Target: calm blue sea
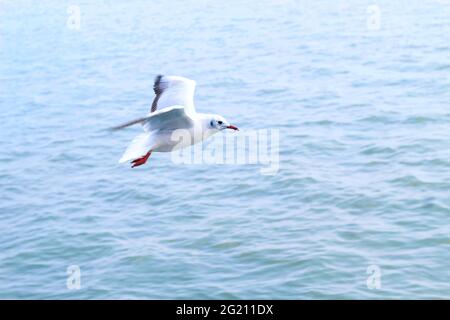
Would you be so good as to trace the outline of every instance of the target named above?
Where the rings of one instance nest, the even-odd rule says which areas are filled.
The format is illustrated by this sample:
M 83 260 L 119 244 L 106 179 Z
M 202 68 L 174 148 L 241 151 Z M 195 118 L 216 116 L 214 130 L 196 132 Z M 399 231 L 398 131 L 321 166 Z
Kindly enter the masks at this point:
M 0 2 L 0 298 L 77 299 L 203 299 L 377 299 L 450 298 L 450 0 L 371 1 L 358 0 L 143 1 L 6 1 Z M 264 129 L 279 129 L 279 171 L 274 175 L 262 175 L 259 165 L 185 165 L 173 163 L 169 154 L 153 154 L 146 166 L 134 169 L 117 163 L 128 143 L 142 128 L 134 127 L 113 134 L 103 129 L 146 114 L 153 98 L 153 78 L 159 73 L 185 76 L 197 80 L 196 103 L 198 111 L 222 114 L 243 132 Z

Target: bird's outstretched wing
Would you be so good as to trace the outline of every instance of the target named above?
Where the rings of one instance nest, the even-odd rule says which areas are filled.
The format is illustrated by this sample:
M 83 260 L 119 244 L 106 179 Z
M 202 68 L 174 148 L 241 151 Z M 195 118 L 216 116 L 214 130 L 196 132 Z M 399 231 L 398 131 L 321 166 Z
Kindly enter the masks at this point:
M 132 120 L 130 121 L 114 127 L 109 128 L 109 130 L 114 131 L 118 130 L 123 129 L 132 125 L 140 123 L 142 124 L 146 119 L 147 118 L 143 117 L 138 119 Z
M 174 106 L 176 105 L 185 107 L 187 112 L 192 114 L 195 113 L 194 100 L 194 95 L 196 84 L 194 80 L 178 76 L 168 76 L 158 75 L 155 79 L 154 86 L 153 88 L 156 95 L 152 103 L 151 112 L 165 108 Z
M 110 128 L 110 130 L 119 130 L 135 124 L 141 123 L 145 128 L 155 128 L 157 122 L 169 117 L 173 117 L 170 121 L 171 124 L 175 123 L 175 113 L 182 116 L 178 121 L 183 125 L 190 128 L 191 122 L 188 123 L 187 119 L 191 120 L 190 116 L 195 115 L 194 99 L 194 95 L 196 83 L 195 81 L 179 76 L 168 76 L 158 75 L 155 80 L 154 85 L 155 97 L 152 104 L 151 110 L 148 116 L 133 120 L 115 127 Z M 171 110 L 165 110 L 169 108 L 175 109 L 179 110 L 169 114 L 165 114 L 158 120 L 148 120 L 148 118 L 161 111 L 173 111 Z M 180 112 L 179 108 L 184 108 L 183 112 Z M 175 126 L 175 128 L 181 128 L 181 126 Z M 150 125 L 151 122 L 155 122 L 154 124 Z
M 182 106 L 172 106 L 152 113 L 142 121 L 144 131 L 165 130 L 188 129 L 193 126 L 193 121 L 191 117 L 187 112 L 186 107 Z
M 136 119 L 120 125 L 110 128 L 110 130 L 119 130 L 138 123 L 142 124 L 144 131 L 165 130 L 187 129 L 193 127 L 193 120 L 190 113 L 188 113 L 186 107 L 182 106 L 172 106 L 149 114 L 149 116 Z

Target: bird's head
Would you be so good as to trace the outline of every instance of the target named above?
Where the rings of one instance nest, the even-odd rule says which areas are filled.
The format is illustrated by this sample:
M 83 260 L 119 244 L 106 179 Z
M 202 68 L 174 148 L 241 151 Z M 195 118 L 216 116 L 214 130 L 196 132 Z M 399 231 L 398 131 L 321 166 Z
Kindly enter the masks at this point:
M 214 115 L 210 120 L 210 128 L 218 130 L 230 129 L 235 130 L 240 130 L 235 126 L 230 124 L 226 119 L 219 115 Z

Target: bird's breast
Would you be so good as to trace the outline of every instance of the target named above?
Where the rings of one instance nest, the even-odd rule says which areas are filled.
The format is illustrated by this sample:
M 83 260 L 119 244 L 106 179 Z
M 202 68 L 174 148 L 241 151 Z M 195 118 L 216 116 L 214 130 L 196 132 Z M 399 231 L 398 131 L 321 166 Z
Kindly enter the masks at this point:
M 188 147 L 195 144 L 201 142 L 216 132 L 212 130 L 203 130 L 197 127 L 187 129 L 181 129 L 164 131 L 160 131 L 157 135 L 158 136 L 156 146 L 153 150 L 157 152 L 169 152 Z

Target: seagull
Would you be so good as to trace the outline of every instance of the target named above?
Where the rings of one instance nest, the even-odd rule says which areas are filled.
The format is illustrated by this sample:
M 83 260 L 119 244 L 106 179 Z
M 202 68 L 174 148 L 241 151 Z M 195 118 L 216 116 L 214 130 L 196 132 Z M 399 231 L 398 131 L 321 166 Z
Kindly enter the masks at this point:
M 226 129 L 239 130 L 236 126 L 232 125 L 221 116 L 214 114 L 197 113 L 194 106 L 194 94 L 196 85 L 196 81 L 179 76 L 170 76 L 158 75 L 155 79 L 153 88 L 155 95 L 150 112 L 147 116 L 133 120 L 110 129 L 115 130 L 119 130 L 137 124 L 141 124 L 143 128 L 144 132 L 136 136 L 131 142 L 118 163 L 130 162 L 132 168 L 145 164 L 152 153 L 153 152 L 169 152 L 198 143 L 218 132 Z M 180 129 L 189 134 L 189 139 L 183 140 L 183 143 L 172 138 L 175 131 Z

